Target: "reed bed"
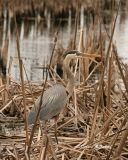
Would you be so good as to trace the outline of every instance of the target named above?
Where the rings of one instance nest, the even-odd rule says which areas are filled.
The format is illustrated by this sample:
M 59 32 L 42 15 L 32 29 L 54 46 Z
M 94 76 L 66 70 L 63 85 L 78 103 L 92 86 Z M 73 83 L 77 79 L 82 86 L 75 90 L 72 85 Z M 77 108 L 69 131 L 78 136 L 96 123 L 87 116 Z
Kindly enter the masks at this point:
M 127 96 L 128 92 L 127 89 L 128 79 L 127 74 L 128 66 L 122 63 L 121 59 L 119 59 L 115 44 L 112 44 L 104 74 L 102 87 L 100 90 L 101 80 L 101 76 L 103 72 L 104 63 L 101 60 L 105 61 L 105 54 L 99 54 L 99 49 L 93 50 L 92 54 L 89 49 L 85 54 L 87 56 L 79 61 L 79 65 L 75 64 L 76 71 L 77 83 L 74 89 L 74 93 L 67 104 L 60 116 L 57 125 L 57 137 L 59 142 L 57 145 L 54 132 L 54 124 L 52 120 L 48 122 L 48 134 L 44 134 L 44 123 L 40 129 L 40 125 L 36 125 L 33 132 L 32 142 L 30 146 L 29 153 L 26 150 L 26 146 L 28 146 L 32 128 L 27 126 L 27 130 L 24 122 L 25 118 L 25 113 L 27 113 L 38 96 L 42 94 L 42 90 L 46 89 L 56 83 L 67 84 L 64 80 L 57 76 L 52 66 L 48 69 L 52 74 L 52 78 L 40 82 L 24 81 L 22 76 L 22 83 L 16 81 L 10 76 L 8 85 L 4 84 L 0 86 L 0 114 L 1 112 L 0 121 L 1 130 L 0 139 L 1 146 L 0 151 L 0 159 L 15 159 L 36 159 L 75 159 L 79 160 L 84 159 L 127 159 L 128 155 L 127 153 L 128 149 L 127 130 L 127 115 L 128 111 L 127 106 L 128 100 Z M 94 63 L 94 68 L 89 71 L 89 69 L 85 71 L 84 68 L 87 68 Z M 80 36 L 80 40 L 79 49 L 82 50 L 82 36 Z M 21 64 L 21 77 L 22 75 L 22 69 L 25 70 Z M 97 57 L 101 61 L 97 61 Z M 19 60 L 21 59 L 19 53 Z M 99 103 L 97 100 L 99 97 Z M 18 42 L 17 45 L 19 47 Z
M 43 92 L 48 88 L 56 83 L 60 83 L 66 85 L 66 81 L 57 75 L 53 68 L 53 66 L 57 63 L 61 56 L 60 53 L 63 49 L 56 49 L 57 38 L 58 30 L 54 40 L 54 44 L 49 64 L 46 69 L 51 73 L 51 78 L 48 78 L 48 73 L 45 79 L 40 82 L 24 81 L 24 76 L 28 77 L 21 57 L 18 31 L 15 16 L 16 39 L 21 81 L 16 81 L 9 73 L 7 77 L 6 83 L 1 82 L 0 89 L 0 146 L 0 159 L 41 159 L 46 160 L 50 159 L 61 160 L 80 160 L 84 159 L 91 160 L 97 160 L 122 159 L 124 160 L 128 158 L 128 120 L 127 122 L 128 114 L 128 110 L 127 106 L 128 102 L 128 66 L 122 62 L 118 55 L 117 49 L 113 41 L 113 37 L 119 8 L 118 8 L 115 19 L 114 19 L 110 35 L 106 30 L 106 36 L 100 32 L 99 38 L 95 36 L 95 25 L 90 27 L 89 34 L 85 45 L 83 30 L 80 32 L 80 36 L 77 47 L 76 33 L 74 35 L 73 45 L 67 49 L 77 49 L 81 51 L 85 54 L 85 58 L 78 60 L 71 64 L 76 80 L 76 84 L 74 88 L 74 93 L 61 113 L 57 122 L 57 131 L 58 145 L 56 141 L 54 131 L 54 123 L 51 119 L 48 123 L 48 133 L 44 132 L 45 125 L 40 123 L 34 124 L 34 128 L 27 125 L 27 114 L 33 104 L 40 94 L 43 96 Z M 107 38 L 109 43 L 106 51 L 104 48 L 104 42 Z M 55 57 L 55 51 L 57 55 L 57 61 L 53 61 Z M 96 18 L 94 23 L 98 22 Z M 77 31 L 77 26 L 75 32 Z
M 87 85 L 86 86 L 84 82 L 80 81 L 80 83 L 76 85 L 74 90 L 74 94 L 70 100 L 67 104 L 64 110 L 61 114 L 57 124 L 58 124 L 57 131 L 59 144 L 56 143 L 54 132 L 54 124 L 52 120 L 48 123 L 48 134 L 46 135 L 40 132 L 38 124 L 36 127 L 29 154 L 31 159 L 41 159 L 41 157 L 48 159 L 114 159 L 114 157 L 118 159 L 127 159 L 128 154 L 127 153 L 128 145 L 127 136 L 127 115 L 128 111 L 127 106 L 127 96 L 128 92 L 125 88 L 125 81 L 127 84 L 127 74 L 124 74 L 128 68 L 124 64 L 120 62 L 117 55 L 113 57 L 113 61 L 116 62 L 119 60 L 119 65 L 117 62 L 116 67 L 123 68 L 123 73 L 125 78 L 122 82 L 122 86 L 120 86 L 121 83 L 114 82 L 114 86 L 110 85 L 111 80 L 109 75 L 104 79 L 103 89 L 100 95 L 100 101 L 98 105 L 98 110 L 96 116 L 96 121 L 94 121 L 94 116 L 96 112 L 95 104 L 96 104 L 97 93 L 99 89 L 100 81 L 92 81 L 93 77 L 93 74 L 89 75 L 86 81 Z M 23 98 L 23 89 L 21 83 L 13 81 L 10 79 L 11 83 L 6 88 L 6 85 L 1 85 L 0 90 L 1 99 L 0 100 L 0 111 L 1 115 L 0 120 L 1 131 L 0 138 L 1 144 L 0 155 L 1 159 L 3 158 L 12 159 L 24 159 L 25 155 L 26 132 L 23 121 L 24 117 L 24 111 L 25 111 Z M 40 83 L 30 82 L 24 82 L 24 86 L 25 104 L 28 111 L 35 100 L 41 93 L 44 86 L 44 82 Z M 61 79 L 59 79 L 54 75 L 53 80 L 47 80 L 45 89 L 51 86 L 56 82 L 61 83 Z M 115 71 L 118 72 L 120 79 L 123 79 L 119 68 Z M 27 136 L 29 137 L 32 129 L 28 129 Z M 115 74 L 112 70 L 113 66 L 110 70 L 113 76 Z M 43 133 L 44 124 L 42 127 L 42 131 Z M 92 130 L 93 125 L 95 129 Z M 117 52 L 114 49 L 113 52 Z
M 0 2 L 0 15 L 4 14 L 4 10 L 7 10 L 9 12 L 9 16 L 12 17 L 13 17 L 13 12 L 18 15 L 20 16 L 21 15 L 25 15 L 29 17 L 30 15 L 34 17 L 35 15 L 36 17 L 38 12 L 39 13 L 44 12 L 44 10 L 52 10 L 52 13 L 54 10 L 54 13 L 58 13 L 66 10 L 70 8 L 74 8 L 75 9 L 77 8 L 77 4 L 78 4 L 77 0 L 73 1 L 75 0 L 68 2 L 70 1 L 60 1 L 56 0 L 56 1 L 51 0 L 53 1 L 37 0 L 25 0 L 21 1 L 19 0 L 15 0 L 11 1 L 11 0 L 4 2 L 6 1 L 2 0 Z M 84 3 L 85 5 L 87 1 L 88 0 L 83 0 L 85 1 L 79 1 L 80 4 Z
M 56 0 L 46 0 L 48 1 L 42 0 L 21 0 L 23 1 L 17 0 L 10 0 L 6 1 L 4 0 L 0 0 L 0 17 L 4 17 L 5 18 L 9 16 L 10 18 L 14 17 L 14 12 L 19 18 L 19 16 L 23 17 L 22 16 L 29 19 L 36 17 L 37 17 L 40 15 L 42 19 L 47 12 L 50 11 L 52 12 L 53 17 L 58 14 L 58 15 L 63 12 L 63 13 L 68 11 L 66 10 L 74 9 L 72 10 L 76 11 L 79 5 L 80 8 L 80 6 L 84 7 L 86 13 L 87 12 L 96 12 L 95 8 L 97 8 L 97 5 L 101 6 L 102 9 L 109 8 L 110 10 L 111 6 L 112 5 L 117 6 L 118 2 L 117 0 L 113 0 L 113 2 L 112 2 L 109 0 L 104 1 L 100 0 L 95 1 L 85 0 L 69 0 L 71 1 L 65 0 L 60 0 L 62 1 Z M 128 5 L 127 1 L 122 0 L 121 2 L 121 6 L 123 7 L 127 7 Z

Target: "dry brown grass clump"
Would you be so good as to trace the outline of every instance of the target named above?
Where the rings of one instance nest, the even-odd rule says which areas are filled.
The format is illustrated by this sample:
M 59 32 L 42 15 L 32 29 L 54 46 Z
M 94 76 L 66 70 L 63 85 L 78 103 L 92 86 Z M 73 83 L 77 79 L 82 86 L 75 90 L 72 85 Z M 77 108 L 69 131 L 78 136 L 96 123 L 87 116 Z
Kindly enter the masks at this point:
M 98 78 L 97 81 L 90 80 L 94 78 L 92 72 L 88 74 L 88 78 L 84 81 L 82 70 L 78 70 L 77 75 L 81 75 L 74 90 L 74 94 L 70 100 L 67 104 L 64 111 L 60 115 L 58 122 L 58 126 L 57 131 L 59 144 L 56 143 L 54 132 L 54 124 L 52 121 L 48 123 L 48 134 L 46 135 L 38 131 L 38 125 L 36 128 L 29 154 L 32 159 L 39 159 L 42 157 L 46 157 L 49 159 L 110 159 L 120 156 L 116 159 L 127 159 L 128 154 L 127 153 L 128 146 L 127 135 L 127 111 L 127 95 L 128 93 L 125 85 L 125 81 L 127 84 L 127 78 L 123 78 L 122 76 L 127 77 L 127 72 L 122 72 L 121 74 L 120 68 L 125 71 L 127 70 L 127 66 L 123 65 L 118 58 L 117 53 L 114 46 L 112 52 L 113 56 L 109 58 L 109 63 L 108 70 L 105 74 L 104 82 L 99 93 L 99 90 L 101 81 Z M 1 116 L 0 120 L 1 126 L 1 133 L 0 137 L 1 145 L 0 154 L 1 158 L 5 158 L 23 159 L 25 156 L 26 128 L 25 130 L 23 121 L 24 113 L 24 105 L 22 93 L 22 88 L 20 83 L 12 81 L 8 86 L 2 85 L 0 88 L 1 97 L 0 102 L 1 106 L 0 108 Z M 27 111 L 35 99 L 41 94 L 43 87 L 44 81 L 42 84 L 24 82 L 25 105 L 27 106 Z M 46 84 L 46 88 L 53 85 L 53 81 L 48 80 Z M 116 81 L 113 77 L 118 75 L 120 82 Z M 53 76 L 54 81 L 58 81 L 56 75 Z M 88 55 L 87 58 L 91 59 L 90 62 L 95 60 Z M 95 61 L 96 65 L 101 66 L 101 62 L 97 62 Z M 30 135 L 30 129 L 26 134 Z M 42 131 L 44 127 L 43 124 Z M 113 64 L 110 62 L 114 62 Z
M 54 131 L 54 124 L 52 121 L 48 122 L 48 133 L 44 133 L 44 125 L 40 126 L 39 124 L 32 130 L 28 128 L 26 120 L 27 118 L 27 113 L 31 106 L 40 94 L 49 87 L 56 83 L 66 84 L 66 81 L 57 76 L 51 65 L 52 60 L 56 45 L 57 37 L 55 39 L 52 54 L 48 68 L 52 73 L 52 79 L 46 79 L 39 83 L 24 81 L 24 76 L 23 72 L 25 69 L 20 54 L 19 37 L 17 32 L 16 37 L 20 74 L 21 82 L 17 82 L 9 75 L 5 84 L 0 84 L 0 114 L 1 112 L 0 121 L 0 159 L 30 159 L 51 159 L 59 160 L 70 159 L 74 160 L 91 159 L 95 160 L 124 159 L 124 160 L 128 158 L 128 120 L 127 122 L 128 114 L 128 85 L 127 65 L 124 65 L 119 58 L 116 48 L 112 40 L 115 28 L 118 11 L 111 31 L 111 36 L 107 34 L 107 38 L 102 34 L 98 37 L 93 34 L 88 35 L 87 45 L 83 45 L 84 43 L 83 33 L 81 30 L 77 49 L 81 51 L 85 54 L 84 58 L 75 61 L 74 66 L 71 65 L 77 82 L 72 96 L 68 102 L 64 110 L 59 117 L 57 130 L 58 144 L 56 142 Z M 106 53 L 104 49 L 104 41 L 108 38 L 108 46 Z M 94 33 L 95 28 L 93 25 L 93 32 L 91 26 L 89 33 Z M 74 41 L 74 47 L 76 47 L 76 41 Z M 17 30 L 17 26 L 15 21 L 16 32 Z M 61 49 L 57 51 L 61 53 Z M 29 147 L 29 152 L 26 151 Z

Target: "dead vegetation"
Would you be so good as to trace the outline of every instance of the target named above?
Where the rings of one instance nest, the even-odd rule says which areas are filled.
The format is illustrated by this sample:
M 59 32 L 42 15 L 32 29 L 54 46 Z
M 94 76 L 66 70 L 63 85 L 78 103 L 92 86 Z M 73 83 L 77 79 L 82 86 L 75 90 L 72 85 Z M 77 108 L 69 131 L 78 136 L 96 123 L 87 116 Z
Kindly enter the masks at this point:
M 43 91 L 55 83 L 61 83 L 65 85 L 66 81 L 62 80 L 54 71 L 51 64 L 55 50 L 57 55 L 63 51 L 60 48 L 56 50 L 57 35 L 56 34 L 49 67 L 48 65 L 48 70 L 53 74 L 51 79 L 46 78 L 39 83 L 27 81 L 24 81 L 24 76 L 28 77 L 21 58 L 20 51 L 18 32 L 16 36 L 21 82 L 19 82 L 13 79 L 9 73 L 6 79 L 6 83 L 1 82 L 0 89 L 0 145 L 0 159 L 37 159 L 76 160 L 89 159 L 97 160 L 122 159 L 124 160 L 128 158 L 128 120 L 127 122 L 128 114 L 128 65 L 124 64 L 118 56 L 115 44 L 113 42 L 113 36 L 115 28 L 118 11 L 111 31 L 111 35 L 108 35 L 107 30 L 105 36 L 101 31 L 98 39 L 95 35 L 95 29 L 89 31 L 90 37 L 89 35 L 85 45 L 83 30 L 80 33 L 78 44 L 78 47 L 75 40 L 75 48 L 85 53 L 87 57 L 75 62 L 74 69 L 74 74 L 77 80 L 72 97 L 61 114 L 58 123 L 57 131 L 59 144 L 56 143 L 54 132 L 54 124 L 51 120 L 48 124 L 48 135 L 43 132 L 44 125 L 37 125 L 32 129 L 28 128 L 26 119 L 27 117 L 27 113 L 31 106 L 39 95 L 43 94 Z M 104 42 L 107 38 L 109 43 L 106 51 L 104 48 Z M 15 26 L 17 30 L 16 20 L 15 22 Z M 4 50 L 7 51 L 7 45 Z
M 49 159 L 91 159 L 89 158 L 98 159 L 113 159 L 113 157 L 121 157 L 117 159 L 127 159 L 127 151 L 128 147 L 127 134 L 127 112 L 128 114 L 127 105 L 127 89 L 125 89 L 125 83 L 127 83 L 127 78 L 123 79 L 119 68 L 121 68 L 123 72 L 123 76 L 126 77 L 125 72 L 128 68 L 122 64 L 117 57 L 115 59 L 115 50 L 113 50 L 113 60 L 116 64 L 118 75 L 123 82 L 119 83 L 114 80 L 112 82 L 112 78 L 115 73 L 111 71 L 115 66 L 110 67 L 108 72 L 106 72 L 101 91 L 99 93 L 100 83 L 101 83 L 99 78 L 97 82 L 90 79 L 93 79 L 92 72 L 88 74 L 88 78 L 84 81 L 80 80 L 76 86 L 74 90 L 74 94 L 68 103 L 65 109 L 61 114 L 58 123 L 58 138 L 59 144 L 56 144 L 54 133 L 54 123 L 50 122 L 49 121 L 48 126 L 49 130 L 47 136 L 36 129 L 39 127 L 36 127 L 29 154 L 32 159 L 41 159 L 41 157 L 46 157 Z M 1 116 L 0 120 L 1 128 L 1 132 L 0 136 L 1 146 L 0 154 L 1 158 L 14 159 L 24 159 L 25 155 L 25 151 L 26 139 L 25 129 L 23 121 L 24 117 L 24 113 L 23 90 L 21 83 L 15 82 L 10 79 L 10 85 L 1 85 L 0 90 L 1 98 L 0 102 L 1 106 L 0 108 Z M 40 95 L 42 91 L 44 86 L 44 81 L 40 84 L 32 82 L 24 82 L 24 93 L 25 103 L 27 111 L 31 105 L 36 98 Z M 46 88 L 53 85 L 53 83 L 59 81 L 54 74 L 53 81 L 48 80 L 46 84 Z M 77 75 L 81 74 L 81 79 L 84 79 L 83 74 L 80 69 Z M 27 133 L 27 136 L 31 134 L 30 129 Z M 101 66 L 100 62 L 96 65 Z M 99 103 L 96 101 L 99 97 Z M 111 60 L 112 56 L 109 61 L 109 66 Z M 118 63 L 119 60 L 119 66 Z

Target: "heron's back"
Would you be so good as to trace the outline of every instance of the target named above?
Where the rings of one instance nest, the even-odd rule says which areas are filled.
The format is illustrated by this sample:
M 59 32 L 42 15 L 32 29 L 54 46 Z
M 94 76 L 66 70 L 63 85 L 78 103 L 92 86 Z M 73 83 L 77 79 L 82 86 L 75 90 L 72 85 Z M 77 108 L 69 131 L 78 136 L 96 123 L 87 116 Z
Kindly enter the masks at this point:
M 56 84 L 58 85 L 55 85 L 51 87 L 45 91 L 43 96 L 41 108 L 39 116 L 40 121 L 41 120 L 48 120 L 59 114 L 62 109 L 66 104 L 67 99 L 67 95 L 65 87 L 62 85 Z M 28 115 L 28 123 L 30 124 L 34 123 L 36 116 L 39 106 L 41 96 L 36 100 L 35 105 L 35 106 L 33 105 L 31 110 L 30 111 Z

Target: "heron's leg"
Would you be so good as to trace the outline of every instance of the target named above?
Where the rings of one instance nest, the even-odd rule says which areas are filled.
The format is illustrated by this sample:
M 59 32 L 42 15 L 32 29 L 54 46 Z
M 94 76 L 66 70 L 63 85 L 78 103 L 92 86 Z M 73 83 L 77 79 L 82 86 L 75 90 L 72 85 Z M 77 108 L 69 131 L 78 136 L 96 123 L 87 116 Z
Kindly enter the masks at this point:
M 54 117 L 55 127 L 55 138 L 58 145 L 57 133 L 57 121 L 59 116 L 58 115 Z
M 48 133 L 47 120 L 45 120 L 44 129 L 44 133 L 47 134 Z

